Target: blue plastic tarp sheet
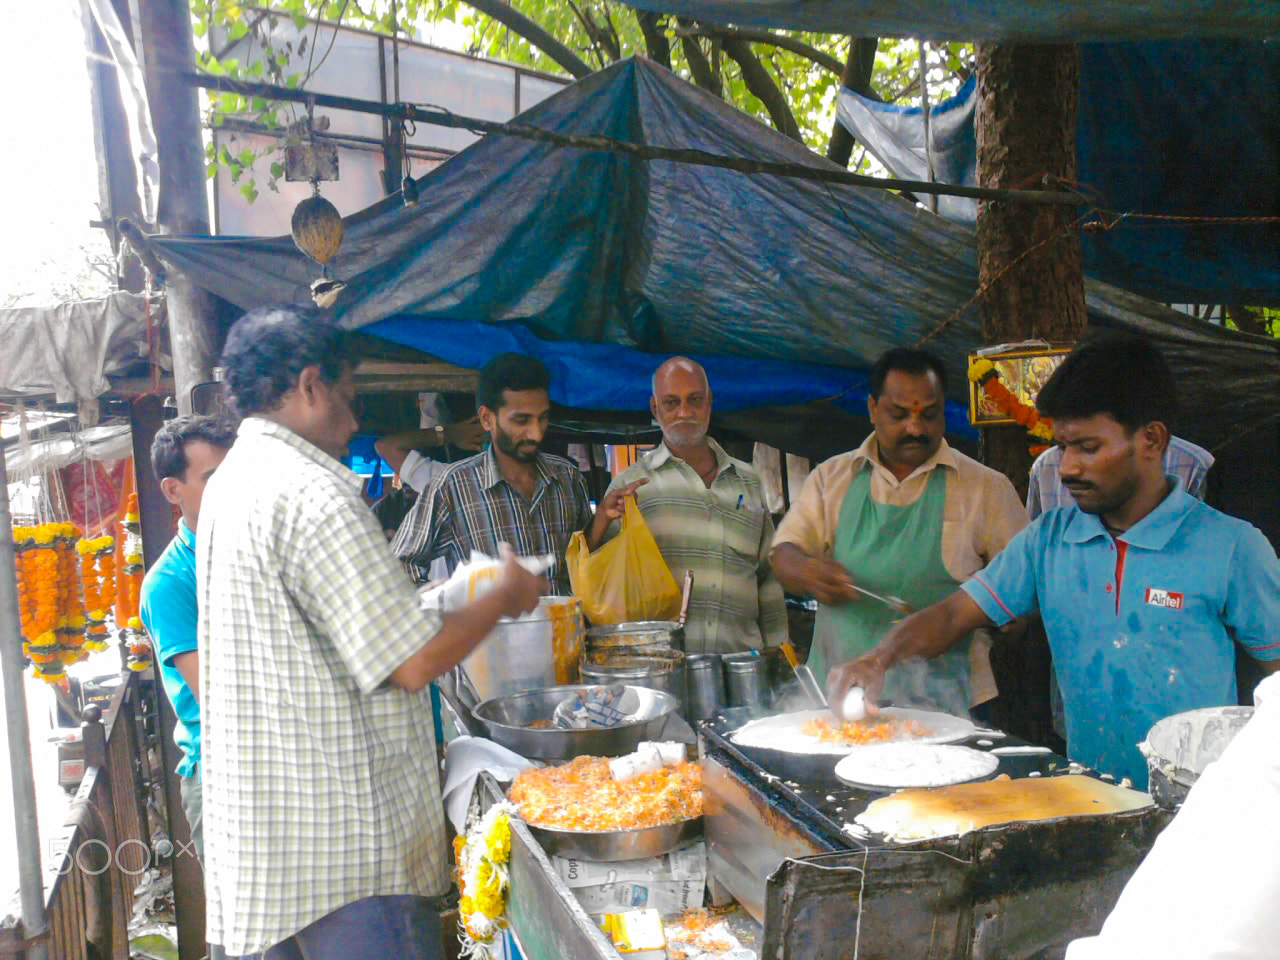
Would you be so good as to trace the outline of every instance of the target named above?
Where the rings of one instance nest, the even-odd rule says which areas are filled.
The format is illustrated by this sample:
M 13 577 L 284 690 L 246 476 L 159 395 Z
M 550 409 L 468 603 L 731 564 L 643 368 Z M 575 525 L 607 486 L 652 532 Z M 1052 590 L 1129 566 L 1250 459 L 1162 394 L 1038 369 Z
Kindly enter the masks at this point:
M 1280 217 L 1280 43 L 1216 40 L 1134 44 L 1090 44 L 1081 47 L 1081 85 L 1077 130 L 1077 177 L 1109 210 L 1177 217 Z M 1081 241 L 1088 275 L 1163 302 L 1280 305 L 1280 223 L 1225 224 L 1131 219 L 1109 231 L 1084 233 Z M 839 96 L 838 118 L 897 177 L 924 179 L 923 123 L 920 109 L 879 103 L 846 89 Z M 976 185 L 974 114 L 976 95 L 972 78 L 956 96 L 931 110 L 931 143 L 937 180 L 953 184 Z M 976 214 L 976 202 L 946 197 L 938 210 L 943 217 L 972 223 Z
M 715 23 L 760 26 L 860 36 L 915 37 L 929 40 L 1058 42 L 1107 41 L 1226 36 L 1259 38 L 1280 35 L 1280 1 L 1222 2 L 1218 0 L 623 0 L 633 7 Z
M 648 410 L 653 372 L 670 354 L 653 354 L 613 344 L 566 343 L 542 340 L 520 326 L 495 327 L 484 323 L 460 321 L 424 321 L 410 317 L 393 318 L 368 326 L 362 332 L 428 352 L 461 367 L 476 369 L 501 352 L 513 352 L 538 357 L 551 372 L 551 400 L 565 407 L 601 411 L 639 411 Z M 717 414 L 735 413 L 763 406 L 792 406 L 826 399 L 850 413 L 865 416 L 868 378 L 864 372 L 823 365 L 760 359 L 748 360 L 709 355 L 693 356 L 707 371 Z M 947 432 L 952 435 L 975 438 L 978 434 L 969 424 L 966 403 L 949 402 L 946 409 Z

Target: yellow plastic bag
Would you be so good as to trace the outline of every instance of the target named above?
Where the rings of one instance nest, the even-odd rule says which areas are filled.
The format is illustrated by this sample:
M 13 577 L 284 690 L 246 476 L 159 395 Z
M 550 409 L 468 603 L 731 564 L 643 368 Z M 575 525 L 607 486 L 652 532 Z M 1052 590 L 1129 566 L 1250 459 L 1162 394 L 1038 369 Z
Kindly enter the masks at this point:
M 673 620 L 679 616 L 681 593 L 634 499 L 628 496 L 619 534 L 591 554 L 588 549 L 582 532 L 574 534 L 566 548 L 566 561 L 574 595 L 582 600 L 586 617 L 596 626 L 643 620 Z

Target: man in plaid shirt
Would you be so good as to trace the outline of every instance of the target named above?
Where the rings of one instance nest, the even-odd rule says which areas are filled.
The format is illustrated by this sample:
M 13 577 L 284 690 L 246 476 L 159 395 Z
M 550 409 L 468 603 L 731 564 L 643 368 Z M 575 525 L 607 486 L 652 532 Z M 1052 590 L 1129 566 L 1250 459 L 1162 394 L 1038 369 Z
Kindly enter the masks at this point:
M 499 542 L 508 542 L 521 555 L 551 555 L 555 562 L 548 574 L 557 595 L 571 594 L 564 553 L 572 534 L 585 528 L 592 520 L 588 491 L 576 463 L 539 451 L 550 420 L 549 373 L 536 358 L 510 353 L 495 356 L 480 371 L 476 399 L 482 426 L 492 440 L 488 450 L 447 467 L 415 503 L 392 542 L 392 549 L 417 582 L 426 581 L 433 560 L 443 558 L 450 574 L 475 551 L 493 556 Z
M 535 607 L 546 582 L 523 571 L 508 554 L 498 585 L 460 612 L 441 615 L 420 610 L 413 585 L 389 550 L 379 524 L 361 499 L 361 481 L 338 462 L 356 428 L 351 337 L 310 307 L 280 306 L 255 309 L 232 328 L 222 358 L 231 400 L 243 419 L 236 444 L 205 491 L 197 551 L 208 938 L 232 957 L 263 954 L 270 960 L 375 960 L 442 957 L 438 914 L 430 900 L 448 888 L 447 858 L 427 684 L 473 651 L 502 616 L 516 616 Z

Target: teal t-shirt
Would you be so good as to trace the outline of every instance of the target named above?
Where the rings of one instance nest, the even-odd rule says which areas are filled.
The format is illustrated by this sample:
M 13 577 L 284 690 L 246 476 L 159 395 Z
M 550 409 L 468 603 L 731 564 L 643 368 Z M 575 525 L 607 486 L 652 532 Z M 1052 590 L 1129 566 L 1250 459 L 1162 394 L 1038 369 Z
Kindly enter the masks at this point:
M 1073 507 L 1050 509 L 1012 540 L 996 558 L 962 587 L 996 625 L 1039 609 L 1044 623 L 1064 701 L 1069 756 L 1101 772 L 1130 777 L 1139 789 L 1147 788 L 1147 768 L 1137 746 L 1156 722 L 1178 712 L 1237 703 L 1234 639 L 1259 661 L 1280 659 L 1280 566 L 1273 548 L 1257 528 L 1203 504 L 1175 484 L 1162 503 L 1136 524 L 1113 539 L 1097 517 Z
M 199 761 L 201 729 L 199 705 L 185 681 L 172 662 L 177 655 L 197 651 L 198 608 L 197 604 L 194 535 L 183 521 L 179 521 L 177 534 L 144 578 L 140 592 L 140 617 L 155 645 L 163 685 L 176 714 L 175 741 L 185 755 L 176 770 L 183 777 L 191 777 Z

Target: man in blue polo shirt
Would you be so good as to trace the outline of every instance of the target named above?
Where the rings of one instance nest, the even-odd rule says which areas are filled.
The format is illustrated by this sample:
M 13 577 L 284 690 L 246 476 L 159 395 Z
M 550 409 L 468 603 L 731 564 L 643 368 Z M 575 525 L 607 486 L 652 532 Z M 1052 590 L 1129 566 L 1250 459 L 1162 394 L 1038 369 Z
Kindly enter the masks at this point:
M 1141 339 L 1113 335 L 1082 343 L 1057 369 L 1036 399 L 1039 411 L 1053 420 L 1056 441 L 1063 450 L 1060 473 L 1076 504 L 1049 510 L 1013 539 L 990 564 L 949 597 L 906 619 L 869 653 L 832 671 L 831 703 L 839 705 L 849 687 L 862 686 L 871 702 L 880 694 L 886 668 L 913 657 L 935 657 L 977 627 L 998 625 L 1040 609 L 1063 693 L 1069 755 L 1077 761 L 1145 788 L 1148 774 L 1137 745 L 1157 720 L 1186 710 L 1237 703 L 1233 638 L 1271 673 L 1280 667 L 1280 561 L 1260 530 L 1200 503 L 1164 472 L 1163 463 L 1176 396 L 1174 379 L 1158 350 Z
M 197 698 L 199 670 L 197 644 L 198 619 L 194 541 L 204 487 L 236 439 L 233 426 L 211 417 L 187 416 L 169 421 L 156 433 L 151 450 L 152 466 L 165 497 L 182 511 L 176 535 L 145 577 L 140 590 L 140 617 L 157 648 L 163 685 L 176 714 L 175 741 L 184 755 L 178 767 L 183 803 L 197 855 L 203 861 L 201 818 L 201 784 L 199 770 L 201 733 L 200 710 Z

